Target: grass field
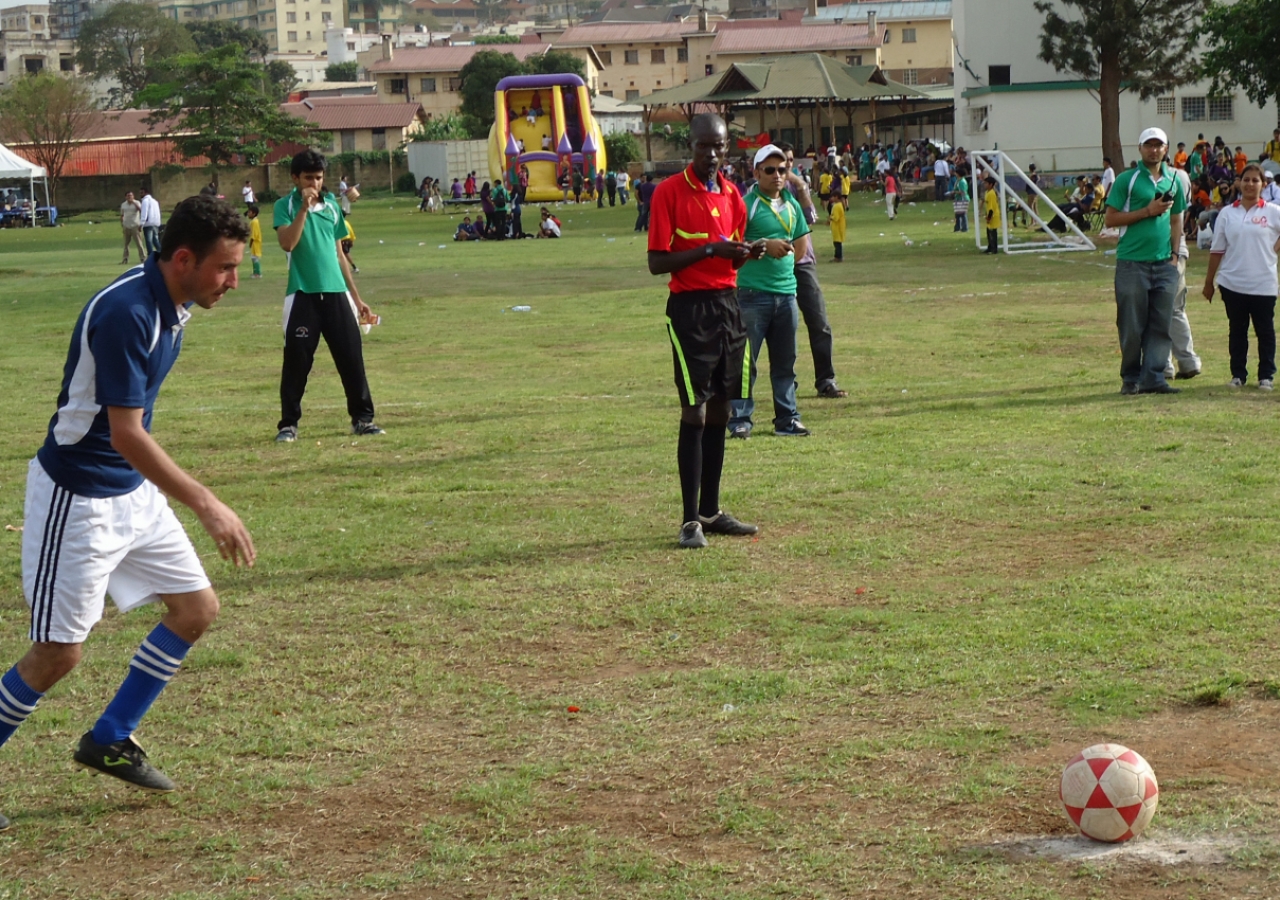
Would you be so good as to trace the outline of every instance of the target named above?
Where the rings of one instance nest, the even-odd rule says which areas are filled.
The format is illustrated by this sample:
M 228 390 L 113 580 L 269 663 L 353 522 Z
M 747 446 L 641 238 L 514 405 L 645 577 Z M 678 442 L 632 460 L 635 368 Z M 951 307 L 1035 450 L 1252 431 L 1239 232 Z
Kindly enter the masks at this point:
M 266 274 L 194 317 L 154 418 L 159 443 L 242 514 L 261 554 L 252 572 L 230 571 L 185 509 L 181 511 L 223 600 L 223 614 L 141 727 L 139 738 L 181 791 L 152 798 L 73 770 L 69 754 L 122 678 L 130 655 L 159 613 L 107 614 L 82 663 L 0 753 L 0 807 L 15 823 L 0 839 L 0 898 L 845 898 L 1219 898 L 1280 896 L 1280 645 L 1276 619 L 1277 395 L 1227 389 L 1226 316 L 1194 295 L 1206 262 L 1193 256 L 1191 319 L 1206 372 L 1177 397 L 1120 397 L 1110 262 L 1101 252 L 989 259 L 951 230 L 947 206 L 907 206 L 892 224 L 867 198 L 855 197 L 844 265 L 831 265 L 829 232 L 817 231 L 844 401 L 816 400 L 807 345 L 800 352 L 801 412 L 814 437 L 730 442 L 723 505 L 762 529 L 757 539 L 716 539 L 706 552 L 678 552 L 677 405 L 663 325 L 664 282 L 648 275 L 632 209 L 565 209 L 565 240 L 457 246 L 448 239 L 457 220 L 416 214 L 409 200 L 370 196 L 356 207 L 361 291 L 385 322 L 365 342 L 382 439 L 351 439 L 337 375 L 321 350 L 296 445 L 276 445 L 283 256 L 268 250 Z M 87 298 L 119 271 L 118 226 L 82 215 L 56 231 L 0 231 L 0 517 L 20 526 L 26 468 L 52 413 L 70 328 Z M 1229 852 L 1220 864 L 1059 861 L 1004 852 L 1002 841 L 1072 832 L 1057 803 L 1057 772 L 1081 746 L 1107 739 L 1130 744 L 1154 765 L 1163 791 L 1150 839 L 1217 839 Z M 26 649 L 18 532 L 4 532 L 0 586 L 0 669 Z

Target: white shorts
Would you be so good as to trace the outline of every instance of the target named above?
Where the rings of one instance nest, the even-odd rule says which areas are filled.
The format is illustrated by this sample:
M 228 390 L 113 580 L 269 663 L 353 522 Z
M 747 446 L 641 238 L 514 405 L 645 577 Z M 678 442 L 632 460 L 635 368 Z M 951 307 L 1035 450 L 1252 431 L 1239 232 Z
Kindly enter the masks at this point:
M 191 593 L 211 586 L 193 546 L 162 493 L 148 480 L 130 494 L 102 499 L 77 496 L 54 484 L 36 458 L 29 463 L 22 551 L 23 589 L 31 611 L 30 639 L 37 642 L 82 643 L 102 616 L 107 592 L 122 613 L 158 601 L 161 594 Z

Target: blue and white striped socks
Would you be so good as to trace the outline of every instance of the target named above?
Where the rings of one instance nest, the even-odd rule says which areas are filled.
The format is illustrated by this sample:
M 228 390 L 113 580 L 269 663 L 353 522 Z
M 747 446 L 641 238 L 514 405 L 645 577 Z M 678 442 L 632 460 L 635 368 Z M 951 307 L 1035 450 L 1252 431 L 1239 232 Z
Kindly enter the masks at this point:
M 4 745 L 26 718 L 34 711 L 39 700 L 43 694 L 34 690 L 27 685 L 18 673 L 16 665 L 0 678 L 0 746 Z
M 158 624 L 143 642 L 130 664 L 130 670 L 117 694 L 93 728 L 93 741 L 100 745 L 108 745 L 125 739 L 135 731 L 142 718 L 177 671 L 192 645 L 183 640 L 162 624 Z

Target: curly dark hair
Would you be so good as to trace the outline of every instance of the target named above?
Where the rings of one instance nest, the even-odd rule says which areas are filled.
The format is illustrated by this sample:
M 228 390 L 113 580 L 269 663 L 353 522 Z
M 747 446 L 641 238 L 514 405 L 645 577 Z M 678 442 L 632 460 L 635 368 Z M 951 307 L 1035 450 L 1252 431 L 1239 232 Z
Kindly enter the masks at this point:
M 168 262 L 179 248 L 185 247 L 193 252 L 198 262 L 202 260 L 220 239 L 225 238 L 244 243 L 249 239 L 250 229 L 244 218 L 226 201 L 206 195 L 196 195 L 188 198 L 178 203 L 164 228 L 159 259 Z
M 297 153 L 292 159 L 290 168 L 291 176 L 295 176 L 310 172 L 325 171 L 327 167 L 327 160 L 323 155 L 311 148 Z

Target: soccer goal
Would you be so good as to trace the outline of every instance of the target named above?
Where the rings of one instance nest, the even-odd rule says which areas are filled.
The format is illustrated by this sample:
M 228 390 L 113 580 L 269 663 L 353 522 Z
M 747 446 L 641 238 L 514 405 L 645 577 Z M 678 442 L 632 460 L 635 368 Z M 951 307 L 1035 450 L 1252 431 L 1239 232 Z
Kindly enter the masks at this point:
M 1018 166 L 1002 150 L 973 151 L 969 154 L 973 164 L 971 174 L 971 209 L 978 210 L 983 193 L 979 191 L 983 176 L 990 175 L 995 179 L 999 192 L 1001 208 L 1001 247 L 1004 253 L 1058 252 L 1088 250 L 1096 250 L 1095 245 L 1040 187 L 1032 182 Z M 1011 201 L 1029 217 L 1049 239 L 1010 243 L 1009 211 Z M 1052 230 L 1044 218 L 1026 202 L 1021 192 L 1010 188 L 1007 180 L 1016 176 L 1052 213 L 1047 217 L 1051 220 L 1056 215 L 1065 225 L 1068 231 L 1060 235 Z M 982 247 L 985 243 L 985 229 L 980 220 L 974 229 L 976 246 Z

